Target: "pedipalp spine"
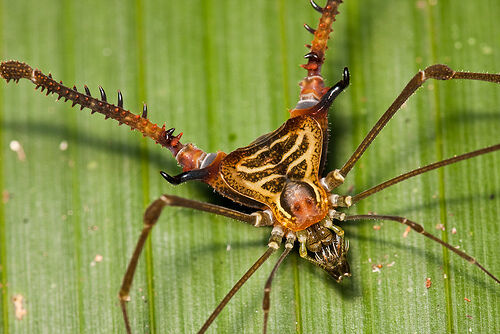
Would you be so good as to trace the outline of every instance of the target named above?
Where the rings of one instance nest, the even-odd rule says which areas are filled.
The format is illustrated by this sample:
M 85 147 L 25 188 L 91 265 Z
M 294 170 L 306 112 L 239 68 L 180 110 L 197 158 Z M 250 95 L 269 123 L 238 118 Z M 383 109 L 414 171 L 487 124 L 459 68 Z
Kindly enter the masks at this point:
M 0 76 L 8 82 L 13 79 L 16 83 L 21 79 L 27 79 L 36 85 L 35 89 L 41 88 L 42 93 L 46 89 L 46 95 L 53 94 L 57 94 L 57 100 L 64 98 L 65 101 L 72 100 L 72 107 L 79 104 L 80 110 L 87 108 L 91 110 L 91 114 L 98 113 L 103 114 L 106 119 L 111 118 L 117 121 L 119 125 L 126 124 L 133 130 L 141 132 L 143 136 L 151 138 L 158 144 L 169 149 L 174 156 L 185 171 L 197 168 L 198 162 L 189 160 L 206 155 L 203 151 L 190 144 L 185 145 L 180 142 L 182 136 L 182 132 L 174 136 L 175 127 L 166 130 L 165 124 L 161 127 L 151 122 L 147 117 L 147 107 L 144 103 L 142 115 L 134 114 L 123 108 L 123 94 L 118 90 L 117 97 L 117 106 L 108 102 L 107 96 L 103 88 L 99 85 L 100 100 L 92 97 L 90 90 L 85 84 L 84 89 L 85 93 L 80 93 L 74 85 L 72 89 L 62 84 L 62 81 L 58 82 L 53 79 L 51 74 L 46 75 L 39 70 L 31 68 L 30 66 L 22 62 L 16 61 L 7 61 L 0 64 Z M 177 158 L 180 151 L 184 152 L 181 160 Z
M 310 44 L 305 45 L 311 50 L 303 57 L 307 59 L 307 63 L 300 66 L 307 70 L 307 76 L 298 84 L 301 88 L 299 104 L 296 109 L 302 109 L 300 101 L 319 101 L 324 94 L 328 91 L 328 87 L 325 87 L 323 78 L 321 75 L 321 68 L 324 61 L 324 56 L 327 48 L 327 44 L 332 29 L 331 27 L 338 12 L 337 8 L 344 1 L 340 0 L 328 0 L 326 5 L 322 7 L 315 3 L 314 0 L 310 0 L 311 6 L 322 15 L 316 30 L 307 24 L 304 24 L 304 28 L 315 36 Z

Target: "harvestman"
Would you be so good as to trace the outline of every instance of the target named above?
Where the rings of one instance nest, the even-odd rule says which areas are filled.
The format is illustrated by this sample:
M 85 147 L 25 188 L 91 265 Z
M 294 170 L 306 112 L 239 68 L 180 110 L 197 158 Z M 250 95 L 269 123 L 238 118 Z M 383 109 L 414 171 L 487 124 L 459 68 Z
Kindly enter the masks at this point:
M 333 101 L 349 84 L 349 73 L 346 67 L 343 72 L 343 78 L 332 87 L 325 87 L 321 71 L 332 24 L 338 12 L 337 8 L 343 0 L 329 0 L 324 8 L 310 0 L 312 7 L 320 13 L 321 17 L 317 28 L 304 27 L 315 36 L 306 55 L 307 63 L 301 66 L 307 70 L 307 75 L 300 83 L 301 90 L 298 103 L 290 112 L 290 118 L 278 129 L 260 137 L 246 147 L 239 148 L 228 154 L 222 152 L 207 153 L 192 144 L 181 144 L 181 134 L 174 136 L 174 128 L 159 127 L 148 120 L 146 104 L 140 116 L 123 109 L 123 96 L 119 91 L 117 105 L 108 103 L 104 90 L 99 86 L 101 99 L 92 98 L 89 88 L 85 85 L 83 94 L 74 87 L 70 88 L 22 62 L 8 61 L 0 63 L 0 76 L 8 81 L 24 78 L 29 80 L 48 95 L 53 93 L 80 106 L 105 115 L 140 132 L 170 150 L 184 172 L 173 177 L 162 171 L 162 176 L 172 185 L 197 179 L 208 184 L 219 193 L 238 203 L 257 210 L 250 215 L 224 207 L 169 195 L 163 195 L 149 206 L 144 215 L 144 226 L 124 276 L 119 296 L 127 332 L 131 333 L 126 305 L 138 260 L 148 235 L 166 206 L 184 207 L 232 218 L 256 227 L 273 226 L 267 249 L 227 294 L 200 329 L 199 333 L 204 333 L 232 297 L 251 276 L 285 241 L 284 250 L 273 268 L 265 285 L 263 304 L 264 318 L 263 331 L 266 332 L 270 303 L 271 282 L 280 264 L 298 241 L 300 256 L 325 270 L 338 282 L 351 275 L 347 259 L 348 244 L 345 240 L 343 230 L 333 222 L 364 219 L 394 221 L 405 225 L 440 244 L 477 267 L 499 283 L 499 279 L 487 270 L 472 257 L 425 231 L 422 226 L 404 217 L 383 215 L 347 215 L 338 209 L 348 208 L 363 199 L 399 182 L 434 169 L 500 149 L 499 144 L 443 160 L 398 176 L 354 196 L 342 196 L 331 192 L 339 186 L 381 130 L 412 94 L 429 79 L 443 80 L 462 79 L 500 83 L 500 74 L 457 72 L 444 65 L 432 65 L 415 75 L 363 140 L 342 168 L 331 171 L 321 178 L 327 154 L 328 134 L 328 110 Z

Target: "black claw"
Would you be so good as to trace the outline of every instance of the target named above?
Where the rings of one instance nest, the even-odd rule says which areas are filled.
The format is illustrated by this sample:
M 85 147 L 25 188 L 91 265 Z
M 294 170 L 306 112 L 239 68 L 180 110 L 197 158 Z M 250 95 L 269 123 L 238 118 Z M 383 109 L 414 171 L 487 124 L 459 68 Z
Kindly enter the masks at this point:
M 171 176 L 165 172 L 164 171 L 160 171 L 161 176 L 168 182 L 171 184 L 175 184 L 176 185 L 180 183 L 176 178 Z
M 165 131 L 165 135 L 166 139 L 170 139 L 170 137 L 172 137 L 173 132 L 174 134 L 175 128 L 171 128 Z
M 75 85 L 74 84 L 73 89 L 74 91 L 78 92 L 78 91 Z
M 123 97 L 119 89 L 118 92 L 118 105 L 121 109 L 123 106 Z
M 142 118 L 147 119 L 147 104 L 145 103 L 144 102 L 143 107 Z
M 350 80 L 350 75 L 347 67 L 344 67 L 343 76 L 343 81 L 346 88 L 349 84 Z
M 310 52 L 308 53 L 303 57 L 307 59 L 312 59 L 317 62 L 320 62 L 321 60 L 317 54 L 313 52 Z
M 343 71 L 343 79 L 338 82 L 332 87 L 329 90 L 314 107 L 319 111 L 321 110 L 328 109 L 335 99 L 344 89 L 348 87 L 350 81 L 350 77 L 349 72 L 346 66 Z
M 91 96 L 91 94 L 89 89 L 86 84 L 85 86 L 84 84 L 84 89 L 85 91 L 87 96 Z
M 101 99 L 103 102 L 107 102 L 107 98 L 105 92 L 101 86 L 99 86 L 99 90 L 101 95 Z
M 304 24 L 304 28 L 309 32 L 312 34 L 313 34 L 317 31 L 311 27 L 307 24 Z
M 51 80 L 52 78 L 52 76 L 50 72 L 48 75 L 48 76 Z
M 200 180 L 205 178 L 208 174 L 208 170 L 206 169 L 195 169 L 197 170 L 193 170 L 185 172 L 184 172 L 175 176 L 172 176 L 163 171 L 159 172 L 165 180 L 171 184 L 176 185 L 177 185 L 184 182 L 192 180 Z
M 315 3 L 314 0 L 310 0 L 310 3 L 313 8 L 320 13 L 323 13 L 323 8 Z

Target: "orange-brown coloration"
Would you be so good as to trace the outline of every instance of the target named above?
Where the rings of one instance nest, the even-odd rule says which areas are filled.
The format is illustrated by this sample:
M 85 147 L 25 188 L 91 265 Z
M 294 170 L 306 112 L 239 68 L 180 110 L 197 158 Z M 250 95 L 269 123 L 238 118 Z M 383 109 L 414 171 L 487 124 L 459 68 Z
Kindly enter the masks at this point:
M 187 171 L 196 169 L 200 168 L 201 163 L 203 158 L 206 154 L 205 152 L 200 149 L 189 143 L 180 151 L 175 157 L 179 164 L 183 167 L 183 171 Z M 178 142 L 177 136 L 173 141 L 177 139 Z
M 319 124 L 314 118 L 307 116 L 298 116 L 290 119 L 282 126 L 273 132 L 263 136 L 255 141 L 250 145 L 233 151 L 220 162 L 220 177 L 218 184 L 211 184 L 217 191 L 223 194 L 237 193 L 240 200 L 261 203 L 271 210 L 277 224 L 281 225 L 293 231 L 300 231 L 322 220 L 328 212 L 328 206 L 327 193 L 319 183 L 319 171 L 323 142 L 323 132 Z
M 314 38 L 310 45 L 306 45 L 310 48 L 310 52 L 305 56 L 308 60 L 307 64 L 300 65 L 307 70 L 307 77 L 304 78 L 299 85 L 301 87 L 300 100 L 309 99 L 313 98 L 318 101 L 328 89 L 324 86 L 324 82 L 321 73 L 321 68 L 324 61 L 324 57 L 327 47 L 329 36 L 332 30 L 331 28 L 332 24 L 335 20 L 335 16 L 339 13 L 337 9 L 342 0 L 328 0 L 327 4 L 323 10 L 318 27 L 314 32 Z
M 324 87 L 324 79 L 320 76 L 313 76 L 311 77 L 307 77 L 302 80 L 299 84 L 301 88 L 301 98 L 307 97 L 311 98 L 311 97 L 317 100 L 321 99 L 322 96 L 326 93 L 328 89 Z
M 318 28 L 314 33 L 314 38 L 311 44 L 311 52 L 318 56 L 316 58 L 309 58 L 308 63 L 301 66 L 307 70 L 308 70 L 308 76 L 320 75 L 321 66 L 323 62 L 325 52 L 327 48 L 327 44 L 331 30 L 332 23 L 335 21 L 335 16 L 339 13 L 337 9 L 342 0 L 329 0 L 323 11 Z
M 342 168 L 331 172 L 320 182 L 319 178 L 327 155 L 328 137 L 328 111 L 333 101 L 349 84 L 349 71 L 345 67 L 342 79 L 330 88 L 325 87 L 321 72 L 332 24 L 335 20 L 341 0 L 328 0 L 324 9 L 311 0 L 312 7 L 323 15 L 316 30 L 306 24 L 305 28 L 315 35 L 306 58 L 309 62 L 301 66 L 309 72 L 300 84 L 301 89 L 299 102 L 290 112 L 290 119 L 277 129 L 258 138 L 249 145 L 228 153 L 220 152 L 208 154 L 191 144 L 180 144 L 181 133 L 173 135 L 175 129 L 166 129 L 150 122 L 147 117 L 147 106 L 144 104 L 142 115 L 137 115 L 123 109 L 123 95 L 118 91 L 118 106 L 108 103 L 104 90 L 100 87 L 101 100 L 93 98 L 87 86 L 84 94 L 80 94 L 74 85 L 71 89 L 23 63 L 15 61 L 1 62 L 0 76 L 8 80 L 28 79 L 48 94 L 55 93 L 76 105 L 104 115 L 105 119 L 112 118 L 153 139 L 156 143 L 168 148 L 185 171 L 173 177 L 162 171 L 161 175 L 170 183 L 175 185 L 192 180 L 201 180 L 229 199 L 260 211 L 248 214 L 223 207 L 164 194 L 152 203 L 144 213 L 144 226 L 124 276 L 119 296 L 127 333 L 132 334 L 126 304 L 130 299 L 130 290 L 141 252 L 150 233 L 165 207 L 183 207 L 207 212 L 239 220 L 254 226 L 281 226 L 285 229 L 273 229 L 266 251 L 239 280 L 212 313 L 198 333 L 204 333 L 230 299 L 246 281 L 285 240 L 285 250 L 272 270 L 266 283 L 263 303 L 264 317 L 263 333 L 266 333 L 270 301 L 271 282 L 279 266 L 292 249 L 297 240 L 300 244 L 299 253 L 301 257 L 322 268 L 338 282 L 350 275 L 347 253 L 349 246 L 340 227 L 333 225 L 335 220 L 359 220 L 364 219 L 391 220 L 408 226 L 404 238 L 411 229 L 438 243 L 474 264 L 500 284 L 498 279 L 468 255 L 425 231 L 422 226 L 403 217 L 378 215 L 348 215 L 334 209 L 345 208 L 393 184 L 433 169 L 500 149 L 500 144 L 432 164 L 398 176 L 352 197 L 336 195 L 331 198 L 329 192 L 339 186 L 366 149 L 405 101 L 429 78 L 442 80 L 459 79 L 479 80 L 500 83 L 500 76 L 477 73 L 456 72 L 443 65 L 434 65 L 417 74 L 375 125 Z M 372 264 L 373 271 L 381 272 L 382 264 Z M 425 287 L 430 288 L 433 282 L 427 277 Z M 377 224 L 373 229 L 381 229 Z
M 326 199 L 327 195 L 324 189 L 320 188 L 321 195 L 320 197 L 321 201 L 318 203 L 314 195 L 312 194 L 304 187 L 292 182 L 292 185 L 285 188 L 282 194 L 282 206 L 286 203 L 292 216 L 294 219 L 293 224 L 286 222 L 283 225 L 295 232 L 298 231 L 304 230 L 310 226 L 322 220 L 326 216 L 328 207 Z
M 53 93 L 58 94 L 57 100 L 64 98 L 73 102 L 72 106 L 79 105 L 83 108 L 89 108 L 92 113 L 98 112 L 105 115 L 105 119 L 111 118 L 118 121 L 119 125 L 124 124 L 128 125 L 133 130 L 137 130 L 145 136 L 152 138 L 155 142 L 169 149 L 175 157 L 183 149 L 183 155 L 181 160 L 177 159 L 185 171 L 197 168 L 198 164 L 197 160 L 203 152 L 192 145 L 188 147 L 180 143 L 181 133 L 177 136 L 173 137 L 171 132 L 167 132 L 164 125 L 160 128 L 147 119 L 122 108 L 120 104 L 117 106 L 108 103 L 105 98 L 99 100 L 89 95 L 85 95 L 78 92 L 74 86 L 72 90 L 61 83 L 63 82 L 56 82 L 51 76 L 47 76 L 39 70 L 34 70 L 28 65 L 24 63 L 16 61 L 1 62 L 0 71 L 0 76 L 8 81 L 13 80 L 17 81 L 23 78 L 31 81 L 39 88 L 47 90 L 46 95 Z M 89 88 L 85 86 L 87 93 Z M 190 161 L 190 157 L 194 159 Z

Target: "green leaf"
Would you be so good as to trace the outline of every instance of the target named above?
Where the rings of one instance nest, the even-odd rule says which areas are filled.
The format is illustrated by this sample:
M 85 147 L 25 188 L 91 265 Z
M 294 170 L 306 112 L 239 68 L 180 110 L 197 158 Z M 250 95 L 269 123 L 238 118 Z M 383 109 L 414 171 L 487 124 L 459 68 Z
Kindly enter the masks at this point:
M 319 17 L 306 0 L 202 1 L 50 1 L 0 1 L 0 58 L 24 61 L 81 90 L 86 83 L 96 97 L 98 84 L 106 88 L 108 99 L 114 101 L 116 88 L 124 92 L 125 106 L 138 114 L 142 101 L 148 101 L 150 119 L 185 133 L 183 139 L 210 151 L 230 151 L 281 125 L 298 96 L 297 83 L 306 72 L 299 67 L 312 36 L 300 26 L 306 22 L 313 26 Z M 157 171 L 179 172 L 169 153 L 112 121 L 38 94 L 27 80 L 16 85 L 0 83 L 0 250 L 0 327 L 3 333 L 124 333 L 117 295 L 125 268 L 139 234 L 145 206 L 164 192 L 227 205 L 207 187 L 194 183 L 173 187 L 164 182 Z M 353 276 L 340 285 L 294 253 L 282 265 L 273 284 L 269 333 L 314 333 L 365 332 L 393 333 L 500 332 L 499 286 L 476 267 L 414 232 L 403 238 L 405 227 L 387 221 L 376 231 L 371 222 L 342 224 L 351 243 L 350 260 Z M 498 36 L 499 2 L 491 0 L 465 1 L 436 0 L 406 1 L 346 0 L 340 8 L 323 73 L 329 85 L 339 80 L 344 65 L 351 69 L 351 87 L 338 98 L 331 112 L 330 169 L 340 167 L 407 82 L 420 69 L 435 63 L 446 63 L 454 69 L 494 73 L 500 71 Z M 265 250 L 270 229 L 255 229 L 230 220 L 183 209 L 167 209 L 154 229 L 134 281 L 129 309 L 134 333 L 195 333 L 229 289 Z M 339 190 L 344 193 L 356 193 L 406 171 L 448 157 L 498 143 L 500 123 L 500 86 L 477 82 L 427 82 L 384 129 Z M 492 153 L 408 180 L 363 201 L 349 212 L 402 215 L 423 224 L 427 230 L 472 255 L 492 273 L 500 276 L 500 259 L 497 254 L 500 231 L 500 153 Z M 275 255 L 248 281 L 209 329 L 215 333 L 257 333 L 261 331 L 263 285 L 276 259 Z M 22 294 L 27 315 L 17 320 L 12 297 Z M 8 146 L 17 139 L 27 156 L 23 162 Z M 444 224 L 446 231 L 435 230 L 436 224 Z M 432 286 L 426 289 L 426 278 L 431 278 Z M 372 267 L 382 263 L 378 273 Z

